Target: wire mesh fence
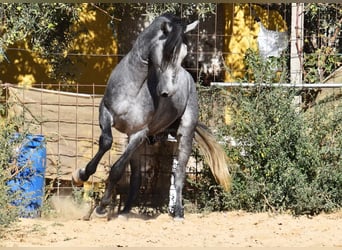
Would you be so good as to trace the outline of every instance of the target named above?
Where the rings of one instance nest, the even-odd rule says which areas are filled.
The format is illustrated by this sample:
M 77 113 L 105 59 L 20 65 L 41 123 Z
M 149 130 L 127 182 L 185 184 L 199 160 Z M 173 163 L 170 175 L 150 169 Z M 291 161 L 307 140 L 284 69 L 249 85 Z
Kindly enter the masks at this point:
M 265 60 L 282 57 L 286 58 L 287 64 L 274 70 L 273 75 L 287 68 L 289 72 L 285 82 L 289 84 L 319 83 L 330 84 L 342 83 L 341 76 L 341 13 L 338 4 L 231 4 L 211 4 L 212 10 L 203 17 L 199 14 L 191 16 L 200 20 L 198 28 L 189 35 L 188 55 L 184 62 L 184 67 L 189 71 L 200 86 L 209 87 L 213 82 L 226 83 L 236 82 L 236 88 L 248 83 L 258 83 L 256 77 L 246 77 L 247 71 L 245 63 L 246 52 L 250 49 L 257 51 L 264 50 L 262 55 Z M 64 83 L 52 81 L 32 84 L 31 88 L 8 84 L 4 86 L 7 90 L 7 101 L 11 103 L 10 114 L 22 114 L 25 119 L 23 127 L 29 127 L 30 132 L 44 135 L 47 139 L 47 185 L 54 194 L 61 195 L 70 195 L 73 189 L 70 181 L 71 172 L 77 168 L 84 167 L 97 151 L 100 130 L 98 120 L 98 108 L 110 71 L 107 66 L 97 66 L 104 64 L 104 58 L 112 58 L 113 67 L 128 51 L 144 23 L 144 18 L 133 18 L 129 15 L 120 17 L 121 21 L 114 26 L 117 49 L 115 54 L 98 53 L 97 51 L 84 53 L 71 50 L 65 57 L 74 65 L 62 75 L 72 75 L 73 79 Z M 141 159 L 144 166 L 144 179 L 141 193 L 163 193 L 164 199 L 168 197 L 168 182 L 171 168 L 166 169 L 173 157 L 172 142 L 162 151 L 156 146 L 147 145 Z M 210 91 L 204 90 L 200 92 L 202 117 L 215 132 L 217 122 L 226 123 L 226 107 L 221 95 L 207 96 Z M 122 153 L 127 142 L 126 135 L 114 132 L 114 146 L 104 157 L 98 168 L 97 174 L 90 178 L 90 188 L 105 180 L 109 168 Z M 329 90 L 317 85 L 309 87 L 317 94 L 308 101 L 313 105 L 329 95 L 335 101 L 340 101 L 341 85 L 332 86 Z M 195 150 L 188 167 L 188 176 L 196 180 L 202 166 Z M 30 73 L 32 69 L 23 67 L 19 70 L 7 71 L 2 63 L 0 70 L 7 73 L 1 80 L 14 83 L 17 78 L 5 77 Z M 31 53 L 27 49 L 11 47 L 8 51 L 9 58 L 14 62 L 25 53 Z M 89 79 L 89 74 L 82 78 L 89 69 L 94 70 L 95 77 Z M 186 16 L 186 4 L 181 4 L 180 14 Z M 128 175 L 127 174 L 120 185 L 128 185 Z M 164 187 L 154 179 L 161 175 Z M 156 166 L 154 172 L 150 171 L 150 166 Z M 152 153 L 156 153 L 157 158 L 151 158 Z M 84 66 L 77 68 L 77 62 Z M 108 72 L 99 73 L 106 68 Z M 318 25 L 315 30 L 311 25 Z
M 73 191 L 82 190 L 72 186 L 71 179 L 72 172 L 76 169 L 85 167 L 97 151 L 100 132 L 98 117 L 99 104 L 103 96 L 95 94 L 85 94 L 43 89 L 34 87 L 26 88 L 8 84 L 2 87 L 6 88 L 8 106 L 11 108 L 7 111 L 9 116 L 21 116 L 24 121 L 19 131 L 28 131 L 33 134 L 41 134 L 46 138 L 47 164 L 45 175 L 49 195 L 67 196 L 71 195 Z M 158 141 L 153 144 L 146 143 L 142 151 L 136 153 L 140 155 L 142 178 L 142 185 L 140 191 L 141 200 L 145 204 L 152 203 L 156 206 L 167 199 L 173 161 L 175 156 L 176 148 L 174 140 Z M 113 129 L 113 145 L 110 151 L 106 153 L 99 164 L 96 172 L 85 184 L 83 189 L 85 198 L 87 199 L 88 193 L 103 187 L 103 183 L 105 182 L 110 168 L 123 152 L 127 143 L 127 136 Z M 130 172 L 129 165 L 117 187 L 118 193 L 125 196 L 128 192 Z M 196 179 L 199 163 L 194 156 L 190 159 L 187 171 L 189 178 Z

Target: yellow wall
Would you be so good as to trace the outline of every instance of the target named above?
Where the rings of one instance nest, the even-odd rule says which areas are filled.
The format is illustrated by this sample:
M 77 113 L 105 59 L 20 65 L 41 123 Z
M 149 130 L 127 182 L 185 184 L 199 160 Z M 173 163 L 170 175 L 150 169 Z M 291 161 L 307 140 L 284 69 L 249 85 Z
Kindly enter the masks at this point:
M 78 83 L 85 85 L 93 84 L 93 83 L 105 85 L 108 77 L 111 71 L 117 63 L 117 57 L 111 56 L 90 56 L 96 54 L 113 55 L 117 55 L 117 43 L 113 35 L 112 29 L 108 29 L 109 17 L 102 13 L 91 8 L 89 4 L 82 4 L 82 10 L 80 14 L 80 19 L 77 25 L 73 26 L 72 30 L 77 32 L 69 50 L 62 53 L 72 61 L 62 67 L 63 72 L 69 72 L 74 75 L 73 81 L 69 81 L 69 83 Z M 27 43 L 21 43 L 14 46 L 23 50 L 8 50 L 7 53 L 10 63 L 3 61 L 0 65 L 0 78 L 3 82 L 7 82 L 17 84 L 24 85 L 41 84 L 39 83 L 50 84 L 59 82 L 48 75 L 51 70 L 51 66 L 47 60 L 39 58 L 35 53 L 29 52 Z M 92 92 L 92 87 L 79 88 L 79 92 Z M 68 53 L 84 54 L 87 56 L 78 56 L 68 55 Z
M 246 50 L 249 48 L 257 50 L 257 36 L 259 32 L 259 25 L 254 20 L 254 16 L 251 15 L 251 9 L 249 4 L 232 4 L 224 4 L 225 22 L 225 31 L 224 52 L 228 54 L 225 59 L 226 66 L 229 68 L 230 72 L 226 73 L 226 77 L 225 81 L 229 82 L 233 82 L 244 76 L 245 72 L 244 70 L 245 66 L 243 62 Z M 286 22 L 279 13 L 279 12 L 271 10 L 266 10 L 257 5 L 250 5 L 254 8 L 255 12 L 262 22 L 265 27 L 270 30 L 283 31 L 287 30 Z
M 225 31 L 224 52 L 228 54 L 225 58 L 225 63 L 230 72 L 226 72 L 225 79 L 226 82 L 236 82 L 238 79 L 243 77 L 245 73 L 245 66 L 243 61 L 245 56 L 245 52 L 249 48 L 256 50 L 258 49 L 257 42 L 257 37 L 260 28 L 258 24 L 254 21 L 254 17 L 251 13 L 251 9 L 249 4 L 224 4 L 225 22 Z M 281 31 L 286 31 L 287 29 L 286 21 L 282 17 L 277 11 L 270 10 L 266 10 L 257 5 L 251 5 L 255 11 L 256 15 L 258 16 L 265 27 L 270 30 Z M 226 107 L 225 114 L 225 124 L 232 124 L 231 111 L 230 107 Z
M 63 66 L 63 72 L 69 72 L 74 75 L 73 82 L 79 83 L 84 85 L 97 84 L 105 85 L 111 71 L 118 62 L 118 58 L 113 56 L 90 56 L 96 54 L 113 55 L 117 54 L 117 42 L 113 36 L 112 30 L 108 28 L 109 17 L 102 13 L 91 8 L 89 4 L 83 4 L 80 16 L 80 22 L 72 28 L 77 34 L 70 49 L 64 53 L 72 61 Z M 248 48 L 257 49 L 257 44 L 256 40 L 259 29 L 259 25 L 255 22 L 253 17 L 250 12 L 250 4 L 223 4 L 225 16 L 225 31 L 224 52 L 228 54 L 225 59 L 226 66 L 230 69 L 230 73 L 226 73 L 225 81 L 236 81 L 238 77 L 243 77 L 245 67 L 243 60 L 245 53 Z M 3 82 L 16 83 L 23 85 L 56 83 L 57 81 L 49 77 L 49 72 L 51 69 L 49 62 L 38 57 L 33 53 L 27 52 L 27 44 L 22 43 L 17 47 L 25 49 L 20 51 L 8 50 L 7 55 L 11 62 L 9 64 L 4 60 L 0 65 L 0 78 Z M 272 11 L 265 10 L 257 5 L 252 5 L 256 13 L 260 18 L 267 29 L 282 31 L 287 30 L 286 24 L 281 15 L 276 11 Z M 92 87 L 84 87 L 79 89 L 80 92 L 92 93 Z M 77 56 L 67 55 L 67 53 L 72 53 L 87 54 L 84 56 Z M 99 94 L 104 89 L 100 89 Z

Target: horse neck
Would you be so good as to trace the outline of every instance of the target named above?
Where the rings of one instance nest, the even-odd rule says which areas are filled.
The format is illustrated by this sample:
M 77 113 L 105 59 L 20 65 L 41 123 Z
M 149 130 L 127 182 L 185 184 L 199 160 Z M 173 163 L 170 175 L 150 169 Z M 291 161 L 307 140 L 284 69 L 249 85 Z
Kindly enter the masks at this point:
M 146 80 L 148 73 L 148 61 L 144 56 L 142 53 L 141 48 L 139 48 L 136 43 L 129 53 L 128 53 L 124 59 L 124 63 L 125 67 L 129 70 L 131 78 L 134 82 L 140 86 Z
M 136 72 L 138 76 L 145 75 L 145 80 L 148 74 L 149 60 L 150 54 L 152 49 L 155 44 L 159 39 L 160 34 L 161 30 L 160 31 L 161 22 L 167 19 L 163 18 L 158 18 L 139 35 L 132 48 L 128 55 L 128 64 L 132 65 L 132 70 Z
M 128 55 L 129 57 L 129 63 L 133 64 L 131 65 L 140 64 L 137 66 L 141 65 L 143 67 L 147 66 L 146 67 L 147 70 L 148 62 L 148 54 L 143 50 L 137 46 L 134 46 L 131 51 L 130 51 Z
M 148 41 L 141 39 L 137 39 L 137 40 L 134 45 L 130 52 L 127 54 L 127 58 L 125 59 L 126 63 L 125 63 L 127 68 L 129 69 L 131 77 L 133 81 L 136 85 L 136 87 L 140 89 L 140 86 L 145 83 L 146 78 L 148 77 L 149 67 L 149 60 L 150 52 L 152 45 L 151 41 L 146 42 Z
M 162 21 L 168 20 L 164 17 L 160 17 L 155 20 L 154 20 L 152 24 L 142 31 L 135 42 L 133 47 L 131 51 L 133 55 L 138 57 L 143 62 L 147 63 L 150 56 L 151 51 L 155 44 L 160 38 L 161 33 L 161 29 L 160 29 Z

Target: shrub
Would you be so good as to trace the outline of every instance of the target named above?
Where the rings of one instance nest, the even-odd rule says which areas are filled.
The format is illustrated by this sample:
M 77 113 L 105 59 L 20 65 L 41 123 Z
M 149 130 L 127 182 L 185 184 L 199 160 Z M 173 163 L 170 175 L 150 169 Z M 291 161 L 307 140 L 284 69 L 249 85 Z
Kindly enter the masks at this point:
M 306 113 L 297 112 L 292 103 L 294 91 L 277 88 L 261 89 L 257 87 L 257 95 L 247 95 L 244 90 L 238 90 L 237 100 L 239 108 L 235 116 L 236 120 L 235 127 L 230 130 L 234 137 L 238 138 L 239 146 L 231 150 L 237 157 L 237 162 L 240 167 L 237 171 L 235 182 L 238 184 L 234 190 L 232 196 L 241 197 L 247 208 L 258 211 L 269 210 L 279 211 L 290 210 L 297 215 L 305 213 L 314 214 L 324 211 L 330 211 L 341 206 L 342 179 L 341 158 L 341 122 L 341 112 L 334 112 L 330 119 L 326 119 L 327 110 L 322 111 L 319 106 L 314 112 L 314 119 L 309 119 Z
M 342 144 L 342 119 L 341 104 L 336 108 L 336 112 L 331 112 L 331 107 L 323 107 L 319 106 L 311 113 L 298 112 L 292 103 L 294 91 L 286 89 L 270 87 L 258 87 L 251 89 L 236 89 L 232 94 L 232 103 L 234 103 L 234 125 L 221 128 L 221 133 L 232 136 L 236 140 L 237 146 L 227 146 L 227 152 L 237 165 L 232 169 L 233 179 L 233 187 L 231 193 L 226 193 L 216 184 L 209 170 L 205 168 L 199 181 L 191 184 L 197 189 L 197 206 L 203 210 L 224 210 L 241 209 L 253 212 L 266 211 L 290 211 L 294 214 L 317 214 L 322 211 L 330 212 L 341 207 L 342 203 L 342 156 L 341 152 Z M 331 113 L 327 120 L 327 112 Z
M 15 173 L 11 171 L 13 164 L 12 164 L 16 153 L 15 150 L 20 143 L 23 139 L 26 133 L 22 133 L 22 135 L 15 139 L 13 135 L 17 130 L 18 127 L 21 123 L 22 118 L 16 116 L 8 117 L 7 114 L 8 107 L 5 101 L 2 99 L 0 103 L 0 169 L 0 231 L 8 226 L 13 222 L 17 220 L 19 213 L 20 207 L 12 205 L 14 201 L 15 201 L 19 194 L 18 192 L 10 192 L 10 189 L 6 183 L 12 178 Z M 0 95 L 1 99 L 3 97 Z
M 229 101 L 232 112 L 233 121 L 231 125 L 218 124 L 217 129 L 221 138 L 233 137 L 237 146 L 231 146 L 226 139 L 228 156 L 237 164 L 232 169 L 233 180 L 231 193 L 225 193 L 214 181 L 208 169 L 202 172 L 201 181 L 192 184 L 196 189 L 198 209 L 207 210 L 230 210 L 241 209 L 252 212 L 269 211 L 278 212 L 289 211 L 296 215 L 303 214 L 315 215 L 323 211 L 328 212 L 341 208 L 342 204 L 342 111 L 341 100 L 330 104 L 318 104 L 313 108 L 305 112 L 293 103 L 294 96 L 298 93 L 295 89 L 287 89 L 273 86 L 271 82 L 267 85 L 250 88 L 236 88 L 231 91 Z M 259 78 L 260 82 L 269 83 L 267 79 Z M 266 78 L 268 71 L 264 71 Z

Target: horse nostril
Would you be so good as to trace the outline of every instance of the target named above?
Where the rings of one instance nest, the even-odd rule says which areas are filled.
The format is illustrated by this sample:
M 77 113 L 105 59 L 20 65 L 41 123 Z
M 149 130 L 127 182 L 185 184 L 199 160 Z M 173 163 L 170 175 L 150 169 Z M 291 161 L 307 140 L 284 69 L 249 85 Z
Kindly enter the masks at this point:
M 160 94 L 162 95 L 160 96 L 164 97 L 168 97 L 168 93 L 166 92 L 164 92 Z

